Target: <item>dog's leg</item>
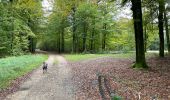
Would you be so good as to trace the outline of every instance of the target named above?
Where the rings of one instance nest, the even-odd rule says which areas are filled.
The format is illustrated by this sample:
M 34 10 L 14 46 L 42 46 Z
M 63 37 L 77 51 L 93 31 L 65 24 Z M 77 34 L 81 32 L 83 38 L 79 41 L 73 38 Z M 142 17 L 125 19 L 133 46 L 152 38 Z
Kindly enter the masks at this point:
M 43 75 L 45 72 L 43 68 L 43 70 Z

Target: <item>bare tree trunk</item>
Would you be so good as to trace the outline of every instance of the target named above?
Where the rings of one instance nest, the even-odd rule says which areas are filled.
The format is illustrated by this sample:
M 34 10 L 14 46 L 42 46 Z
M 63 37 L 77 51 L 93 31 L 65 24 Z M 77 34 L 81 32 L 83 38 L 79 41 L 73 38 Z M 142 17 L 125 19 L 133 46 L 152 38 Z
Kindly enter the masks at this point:
M 90 49 L 91 50 L 93 51 L 94 47 L 94 30 L 91 35 L 91 38 Z
M 105 23 L 103 26 L 104 32 L 102 38 L 102 50 L 105 50 L 106 46 L 106 33 L 107 25 Z
M 76 7 L 73 7 L 72 9 L 73 13 L 72 18 L 73 16 L 73 27 L 72 31 L 73 29 L 73 34 L 72 47 L 72 52 L 75 53 L 77 48 L 76 43 L 76 31 L 75 18 Z
M 86 26 L 87 28 L 86 23 L 84 23 L 84 29 L 83 33 L 84 31 L 83 36 L 83 52 L 87 51 L 86 50 L 86 42 L 87 38 L 86 40 L 87 36 L 87 30 Z
M 164 57 L 164 33 L 163 29 L 164 31 L 163 26 L 163 16 L 164 8 L 164 4 L 163 0 L 159 0 L 159 18 L 158 16 L 159 23 L 158 28 L 159 26 L 159 36 L 160 42 L 159 55 L 160 57 Z
M 58 53 L 61 53 L 61 42 L 60 35 L 60 31 L 58 34 L 58 44 L 57 42 L 58 46 Z
M 62 37 L 61 44 L 61 52 L 63 53 L 65 49 L 65 45 L 64 36 L 64 28 L 62 28 L 61 33 L 61 39 Z
M 10 47 L 12 53 L 13 50 L 13 44 L 14 38 L 14 34 L 15 33 L 11 32 L 12 36 L 11 34 L 11 49 Z
M 29 37 L 29 51 L 32 53 L 36 52 L 35 51 L 34 43 L 34 39 L 31 37 Z
M 135 38 L 136 44 L 136 62 L 133 67 L 136 68 L 147 68 L 148 66 L 146 64 L 145 57 L 144 46 L 143 31 L 143 27 L 142 16 L 141 1 L 142 0 L 131 0 L 132 4 L 133 17 L 134 23 Z
M 145 32 L 144 30 L 144 44 L 145 52 L 147 52 L 147 41 L 148 37 L 147 32 L 147 24 L 144 28 Z
M 76 53 L 79 53 L 80 51 L 80 44 L 79 40 L 80 42 L 79 38 L 76 38 L 76 46 L 77 44 L 76 49 Z M 76 37 L 77 37 L 77 36 L 76 35 Z
M 91 39 L 90 46 L 90 50 L 93 51 L 94 47 L 94 41 L 95 29 L 95 19 L 94 17 L 93 25 L 94 25 L 92 30 Z
M 166 34 L 167 42 L 168 52 L 170 55 L 170 40 L 169 33 L 168 24 L 167 13 L 165 9 L 164 13 L 165 25 Z

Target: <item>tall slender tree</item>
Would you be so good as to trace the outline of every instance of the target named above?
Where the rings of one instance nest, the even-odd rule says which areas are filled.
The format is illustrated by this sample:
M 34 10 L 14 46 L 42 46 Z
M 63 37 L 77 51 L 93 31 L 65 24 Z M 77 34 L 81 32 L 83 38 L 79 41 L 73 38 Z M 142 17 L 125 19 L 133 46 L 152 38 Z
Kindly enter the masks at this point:
M 76 6 L 73 6 L 72 9 L 72 30 L 73 34 L 72 39 L 72 52 L 75 53 L 77 49 L 77 43 L 76 40 L 77 42 L 76 33 L 76 26 L 75 22 L 76 24 L 75 20 Z

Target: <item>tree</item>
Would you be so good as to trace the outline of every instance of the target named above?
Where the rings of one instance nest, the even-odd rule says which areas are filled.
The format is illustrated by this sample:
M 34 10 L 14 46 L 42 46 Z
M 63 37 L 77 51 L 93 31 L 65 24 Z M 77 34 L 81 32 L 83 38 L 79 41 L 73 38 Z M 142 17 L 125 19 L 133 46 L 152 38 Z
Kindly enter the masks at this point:
M 84 53 L 87 49 L 87 40 L 88 32 L 90 24 L 91 23 L 93 22 L 95 17 L 96 17 L 97 10 L 95 5 L 90 4 L 86 3 L 85 3 L 81 5 L 80 5 L 77 10 L 76 15 L 77 22 L 79 26 L 80 30 L 79 30 L 82 34 L 82 50 Z
M 170 39 L 169 34 L 168 21 L 167 14 L 167 10 L 165 7 L 164 14 L 165 27 L 166 33 L 167 43 L 168 53 L 170 53 Z
M 4 36 L 0 38 L 0 42 L 1 40 L 3 41 L 2 44 L 4 45 L 0 45 L 0 52 L 4 53 L 3 54 L 3 56 L 8 55 L 20 55 L 28 52 L 29 50 L 32 51 L 35 49 L 35 43 L 33 49 L 33 43 L 31 39 L 35 37 L 38 32 L 37 33 L 39 22 L 39 18 L 42 17 L 41 8 L 41 3 L 39 0 L 35 1 L 29 0 L 21 0 L 23 1 L 17 0 L 12 0 L 8 1 L 6 0 L 2 0 L 2 2 L 0 2 L 0 7 L 2 8 L 0 11 L 1 12 L 0 17 L 0 35 L 2 35 Z M 1 57 L 1 53 L 0 55 Z
M 134 28 L 135 35 L 136 47 L 136 61 L 133 67 L 136 68 L 148 68 L 148 67 L 145 60 L 144 44 L 143 33 L 143 28 L 142 15 L 141 0 L 131 0 L 132 6 L 132 8 L 131 8 L 133 12 Z M 122 3 L 124 4 L 129 0 L 123 0 Z
M 159 24 L 158 23 L 159 31 L 159 36 L 160 42 L 159 55 L 160 57 L 164 57 L 164 29 L 163 22 L 164 24 L 163 20 L 164 6 L 164 0 L 158 0 L 159 6 L 159 14 L 158 18 Z

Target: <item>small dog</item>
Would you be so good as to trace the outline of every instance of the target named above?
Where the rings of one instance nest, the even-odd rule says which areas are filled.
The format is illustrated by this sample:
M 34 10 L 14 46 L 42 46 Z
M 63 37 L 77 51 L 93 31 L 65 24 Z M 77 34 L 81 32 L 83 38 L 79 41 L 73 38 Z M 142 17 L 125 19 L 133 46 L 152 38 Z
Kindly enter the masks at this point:
M 43 68 L 42 66 L 43 72 L 43 73 L 47 72 L 47 71 L 48 67 L 47 69 L 48 65 L 46 62 L 43 62 Z

